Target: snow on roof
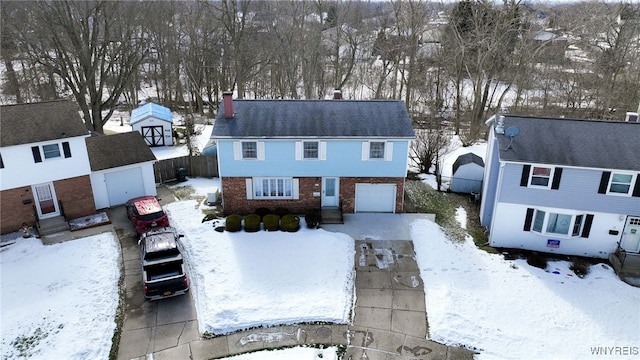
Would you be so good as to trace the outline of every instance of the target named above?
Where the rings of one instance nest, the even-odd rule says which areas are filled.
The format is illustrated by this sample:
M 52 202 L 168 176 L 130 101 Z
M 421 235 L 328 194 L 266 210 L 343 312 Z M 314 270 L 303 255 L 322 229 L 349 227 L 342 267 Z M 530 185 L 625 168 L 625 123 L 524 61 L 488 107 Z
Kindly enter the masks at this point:
M 172 122 L 172 113 L 170 109 L 154 103 L 148 103 L 144 105 L 135 109 L 131 113 L 130 124 L 134 124 L 143 120 L 147 118 L 151 117 L 169 122 Z

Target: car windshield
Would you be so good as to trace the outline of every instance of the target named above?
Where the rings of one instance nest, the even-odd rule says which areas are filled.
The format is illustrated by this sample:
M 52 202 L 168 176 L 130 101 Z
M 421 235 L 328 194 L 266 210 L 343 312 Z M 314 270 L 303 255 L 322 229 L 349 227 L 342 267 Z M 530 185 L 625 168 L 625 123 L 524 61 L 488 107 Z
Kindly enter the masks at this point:
M 144 221 L 151 221 L 156 220 L 160 218 L 164 215 L 164 213 L 161 209 L 161 211 L 154 213 L 147 214 L 138 216 L 138 219 Z

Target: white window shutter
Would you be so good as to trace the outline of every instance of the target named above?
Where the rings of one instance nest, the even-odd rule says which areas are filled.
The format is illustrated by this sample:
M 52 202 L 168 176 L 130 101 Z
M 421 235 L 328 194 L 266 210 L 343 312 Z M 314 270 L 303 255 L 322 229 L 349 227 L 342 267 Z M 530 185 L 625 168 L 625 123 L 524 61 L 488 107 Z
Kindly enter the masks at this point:
M 295 141 L 295 160 L 302 160 L 303 150 L 303 144 L 301 141 L 297 141 L 296 143 Z
M 365 161 L 369 159 L 369 149 L 370 151 L 369 143 L 368 141 L 364 141 L 363 143 L 362 141 L 362 160 Z
M 246 196 L 248 200 L 253 199 L 253 191 L 252 180 L 251 178 L 247 178 L 246 180 L 245 178 L 246 186 Z
M 327 144 L 327 142 L 323 142 L 325 141 L 319 143 L 319 160 L 326 160 Z
M 298 200 L 299 198 L 299 179 L 295 178 L 293 179 L 292 180 L 292 193 L 293 199 Z
M 242 146 L 240 141 L 234 141 L 233 144 L 234 161 L 235 160 L 241 160 L 242 158 Z
M 265 143 L 263 142 L 257 142 L 257 156 L 258 160 L 265 160 Z
M 393 143 L 391 142 L 386 142 L 385 145 L 385 161 L 392 161 L 393 157 Z

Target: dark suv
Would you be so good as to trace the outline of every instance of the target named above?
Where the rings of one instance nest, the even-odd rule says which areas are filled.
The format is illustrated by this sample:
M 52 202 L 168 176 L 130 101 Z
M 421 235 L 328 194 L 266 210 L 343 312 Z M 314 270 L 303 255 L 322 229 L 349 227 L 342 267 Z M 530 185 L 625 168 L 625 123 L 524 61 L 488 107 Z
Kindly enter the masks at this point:
M 128 200 L 126 203 L 127 216 L 133 223 L 138 234 L 139 235 L 151 229 L 159 227 L 169 227 L 169 220 L 155 196 L 143 196 Z

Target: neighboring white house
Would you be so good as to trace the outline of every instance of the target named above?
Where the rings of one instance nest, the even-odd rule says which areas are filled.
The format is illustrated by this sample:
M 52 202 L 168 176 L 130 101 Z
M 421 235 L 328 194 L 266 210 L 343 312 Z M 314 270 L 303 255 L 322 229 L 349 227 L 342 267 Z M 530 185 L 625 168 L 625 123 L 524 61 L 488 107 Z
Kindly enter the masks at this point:
M 89 152 L 89 160 L 92 171 L 90 177 L 94 195 L 95 207 L 99 209 L 124 204 L 128 199 L 145 195 L 156 195 L 156 190 L 153 165 L 156 159 L 151 149 L 147 146 L 139 133 L 135 132 L 130 132 L 111 135 L 93 136 L 86 139 L 86 146 Z
M 133 110 L 131 114 L 130 121 L 133 131 L 139 132 L 143 137 L 148 146 L 173 146 L 173 131 L 172 126 L 173 124 L 172 113 L 170 109 L 154 103 L 148 103 Z
M 453 192 L 464 193 L 474 193 L 479 194 L 481 191 L 484 172 L 484 162 L 481 157 L 473 153 L 466 153 L 458 157 L 454 163 L 451 182 L 449 189 Z
M 489 242 L 493 247 L 513 248 L 600 258 L 607 258 L 622 251 L 628 259 L 640 253 L 640 160 L 637 149 L 640 132 L 640 123 L 613 121 L 581 120 L 558 118 L 544 118 L 508 115 L 491 117 L 487 123 L 490 127 L 483 184 L 480 221 L 489 231 Z

